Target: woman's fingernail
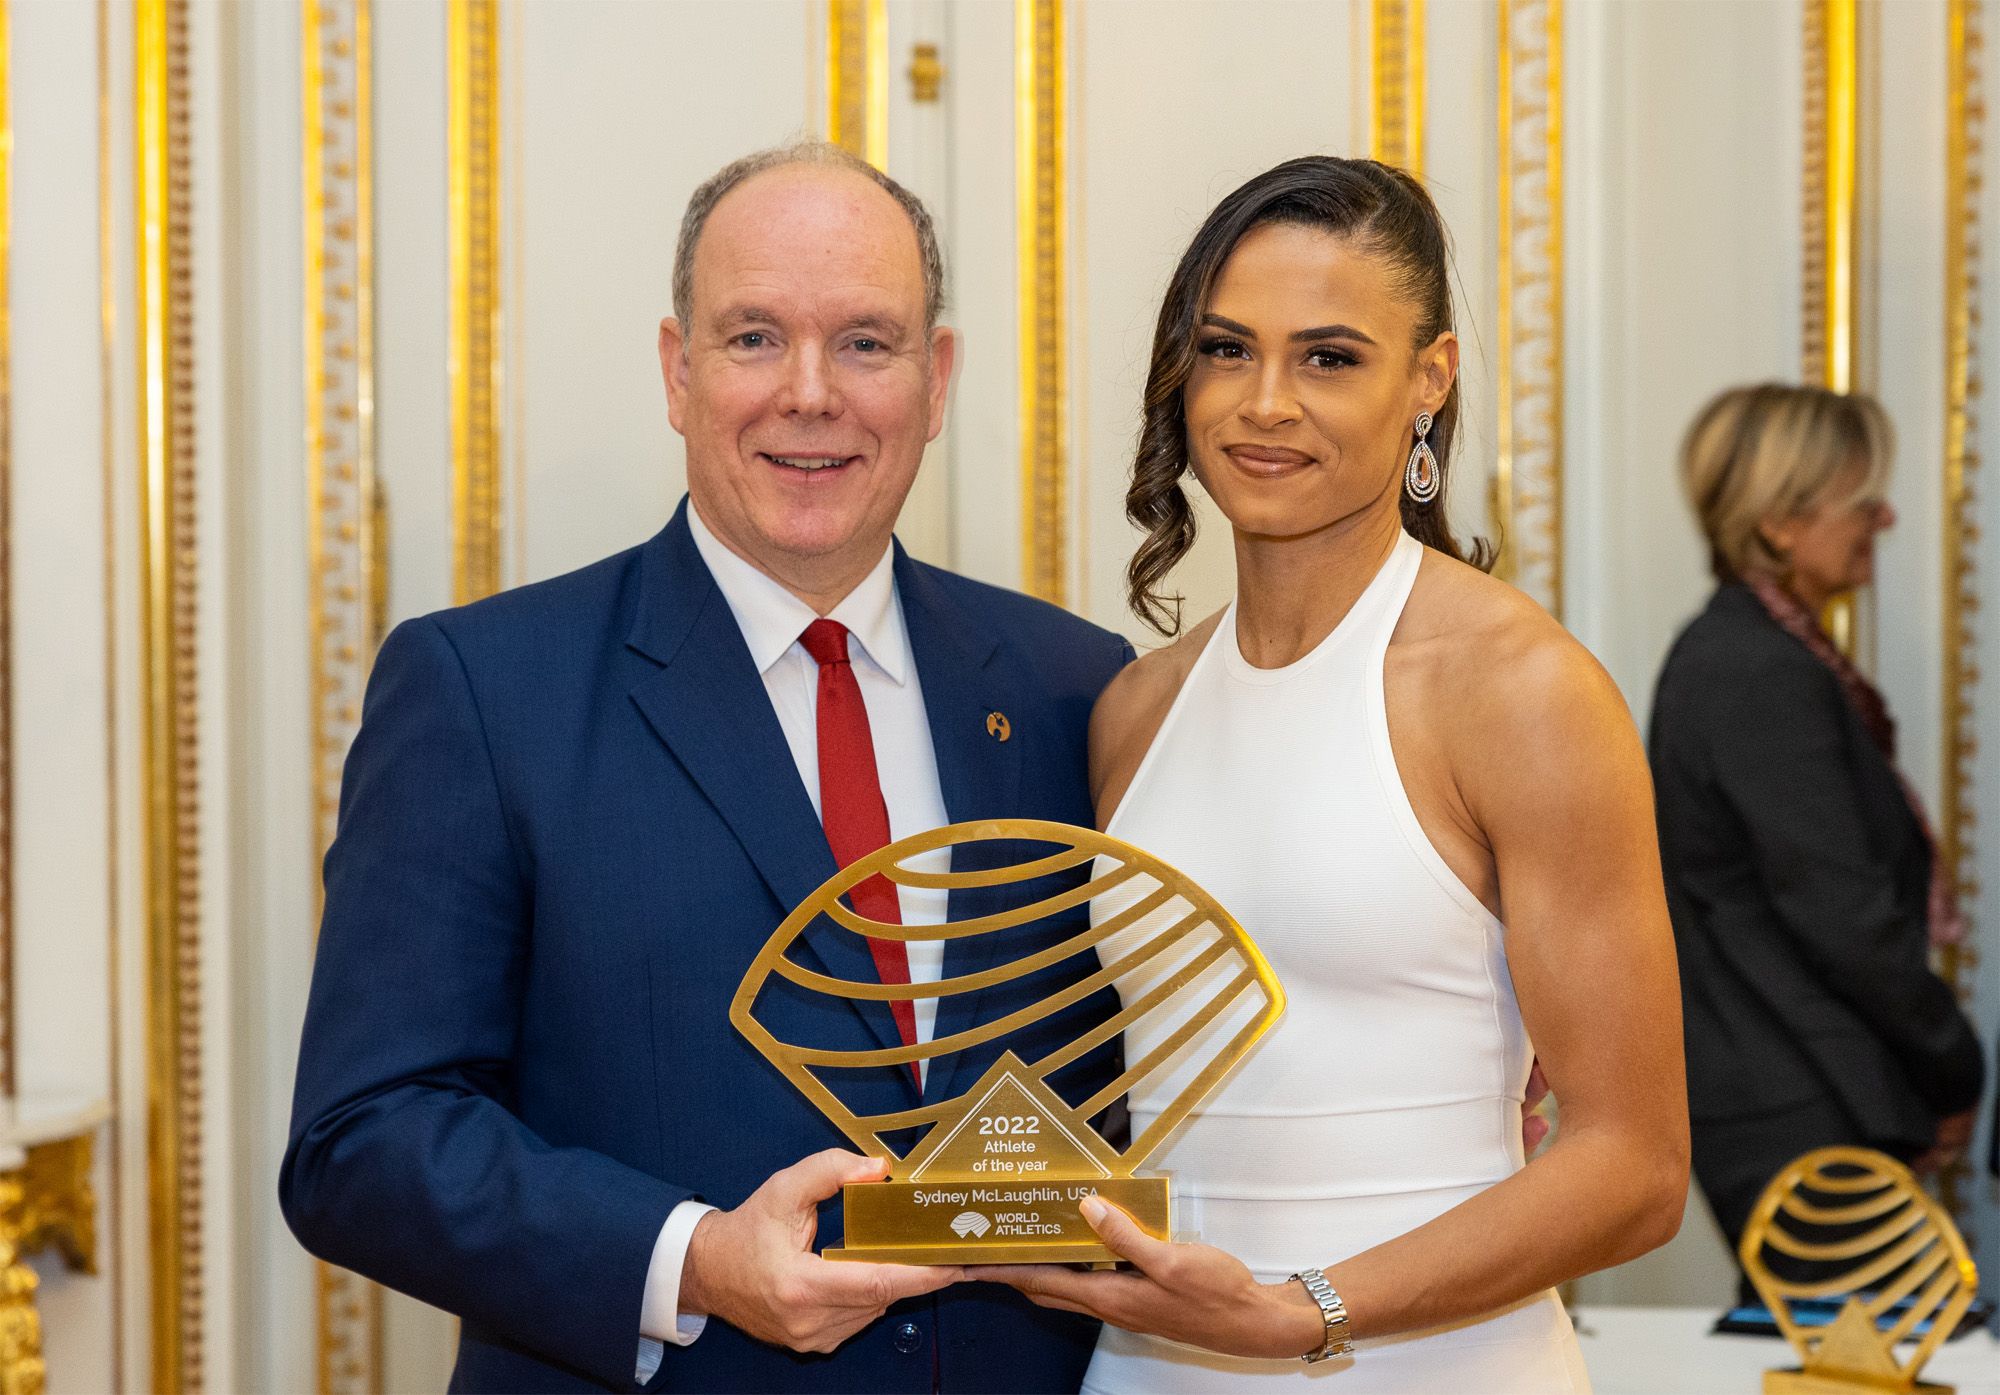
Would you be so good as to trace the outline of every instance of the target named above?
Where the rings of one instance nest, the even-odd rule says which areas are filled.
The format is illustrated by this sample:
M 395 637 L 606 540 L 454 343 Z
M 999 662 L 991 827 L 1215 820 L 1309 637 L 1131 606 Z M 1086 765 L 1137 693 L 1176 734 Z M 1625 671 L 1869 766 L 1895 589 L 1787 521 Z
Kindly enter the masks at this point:
M 1094 1225 L 1103 1219 L 1107 1210 L 1106 1203 L 1096 1196 L 1091 1196 L 1082 1200 L 1080 1204 L 1080 1210 L 1087 1221 Z

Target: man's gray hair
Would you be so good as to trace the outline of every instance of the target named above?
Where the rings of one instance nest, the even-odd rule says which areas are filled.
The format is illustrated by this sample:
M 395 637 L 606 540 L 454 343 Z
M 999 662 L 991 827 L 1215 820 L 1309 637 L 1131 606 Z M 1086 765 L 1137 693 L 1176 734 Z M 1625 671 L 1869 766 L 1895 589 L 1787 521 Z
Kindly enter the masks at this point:
M 837 145 L 821 141 L 799 141 L 755 152 L 733 161 L 702 183 L 691 197 L 679 228 L 672 282 L 673 308 L 686 336 L 690 331 L 694 256 L 705 225 L 715 206 L 733 189 L 757 174 L 794 165 L 846 169 L 869 179 L 892 196 L 910 218 L 917 241 L 924 287 L 926 331 L 936 327 L 943 307 L 945 274 L 942 255 L 931 215 L 920 199 L 890 176 Z

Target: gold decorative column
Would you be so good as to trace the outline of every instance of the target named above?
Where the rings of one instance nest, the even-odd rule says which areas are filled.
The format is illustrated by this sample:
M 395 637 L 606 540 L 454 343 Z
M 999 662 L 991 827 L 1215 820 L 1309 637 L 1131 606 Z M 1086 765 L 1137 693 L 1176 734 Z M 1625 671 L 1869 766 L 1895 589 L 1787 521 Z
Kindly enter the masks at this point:
M 342 766 L 359 722 L 368 669 L 380 637 L 376 590 L 380 570 L 379 487 L 374 468 L 372 94 L 371 0 L 301 0 L 306 454 L 315 868 L 334 835 Z M 322 1395 L 383 1389 L 382 1291 L 356 1275 L 322 1262 L 316 1265 L 318 1388 Z
M 1978 670 L 1973 619 L 1981 598 L 1976 568 L 1979 374 L 1975 308 L 1980 294 L 1980 173 L 1983 167 L 1985 0 L 1948 0 L 1947 99 L 1945 350 L 1946 369 L 1944 495 L 1942 540 L 1943 656 L 1942 771 L 1939 850 L 1955 880 L 1962 906 L 1969 906 L 1980 892 L 1972 862 L 1975 821 L 1974 786 Z M 1965 941 L 1942 949 L 1940 968 L 1961 994 L 1968 992 L 1978 953 L 1969 916 Z
M 887 168 L 887 116 L 888 94 L 886 0 L 827 0 L 827 139 L 882 170 Z
M 1016 0 L 1016 184 L 1020 303 L 1020 409 L 1023 505 L 1023 587 L 1031 594 L 1060 605 L 1065 603 L 1067 572 L 1067 374 L 1065 20 L 1062 0 Z
M 1945 348 L 1946 375 L 1942 542 L 1941 800 L 1938 821 L 1939 854 L 1950 871 L 1965 920 L 1964 939 L 1939 949 L 1939 972 L 1961 997 L 1969 996 L 1979 960 L 1978 926 L 1972 912 L 1980 891 L 1975 864 L 1978 661 L 1974 620 L 1981 598 L 1975 559 L 1979 531 L 1977 490 L 1979 369 L 1980 219 L 1986 101 L 1984 88 L 1985 0 L 1947 0 L 1947 85 Z M 1956 1215 L 1967 1194 L 1968 1163 L 1962 1157 L 1944 1169 L 1940 1179 L 1941 1200 Z
M 148 931 L 148 1135 L 153 1335 L 152 1390 L 170 1395 L 203 1387 L 202 1118 L 202 1001 L 196 580 L 197 542 L 192 311 L 188 0 L 134 0 L 137 187 L 137 302 L 140 367 L 143 687 Z
M 1860 357 L 1858 304 L 1860 255 L 1861 35 L 1859 0 L 1804 0 L 1804 74 L 1801 370 L 1804 380 L 1842 393 L 1858 388 Z M 1836 647 L 1852 658 L 1858 646 L 1857 604 L 1852 593 L 1834 598 L 1821 617 Z
M 1806 380 L 1844 393 L 1856 385 L 1856 299 L 1859 231 L 1857 190 L 1859 146 L 1859 0 L 1805 0 L 1803 249 L 1802 268 L 1802 372 Z
M 1499 0 L 1499 152 L 1498 449 L 1494 488 L 1494 515 L 1503 539 L 1498 571 L 1560 619 L 1562 614 L 1562 316 L 1563 312 L 1561 0 Z
M 1420 175 L 1423 168 L 1424 101 L 1424 0 L 1371 0 L 1372 101 L 1368 151 L 1373 158 Z
M 454 600 L 461 605 L 499 590 L 502 585 L 502 514 L 498 413 L 502 367 L 500 353 L 500 44 L 497 0 L 449 0 L 449 143 L 451 322 L 451 382 L 454 483 Z

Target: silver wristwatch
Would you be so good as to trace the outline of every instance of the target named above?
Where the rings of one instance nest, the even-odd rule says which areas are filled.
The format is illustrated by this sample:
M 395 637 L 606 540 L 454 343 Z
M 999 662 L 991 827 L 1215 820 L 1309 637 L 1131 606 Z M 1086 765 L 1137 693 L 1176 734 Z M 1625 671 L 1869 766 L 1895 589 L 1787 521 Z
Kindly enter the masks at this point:
M 1325 1342 L 1319 1350 L 1305 1354 L 1302 1359 L 1309 1364 L 1352 1353 L 1353 1345 L 1348 1336 L 1348 1317 L 1343 1301 L 1326 1279 L 1322 1270 L 1314 1268 L 1291 1274 L 1291 1280 L 1300 1282 L 1320 1308 L 1325 1326 Z

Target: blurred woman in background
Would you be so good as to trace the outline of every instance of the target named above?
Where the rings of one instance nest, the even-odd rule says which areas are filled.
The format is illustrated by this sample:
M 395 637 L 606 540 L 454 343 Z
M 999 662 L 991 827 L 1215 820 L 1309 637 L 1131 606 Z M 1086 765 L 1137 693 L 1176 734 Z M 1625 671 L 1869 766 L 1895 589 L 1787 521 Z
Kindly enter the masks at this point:
M 1681 965 L 1695 1177 L 1734 1248 L 1761 1189 L 1782 1166 L 1807 1150 L 1836 1143 L 1872 1146 L 1929 1170 L 1966 1148 L 1982 1083 L 1981 1050 L 1951 991 L 1929 968 L 1929 948 L 1961 933 L 1953 895 L 1916 794 L 1895 767 L 1895 728 L 1880 693 L 1831 642 L 1817 620 L 1830 598 L 1872 579 L 1874 537 L 1895 521 L 1884 494 L 1892 440 L 1882 408 L 1869 397 L 1774 384 L 1728 390 L 1699 413 L 1682 448 L 1683 485 L 1708 541 L 1719 589 L 1674 645 L 1657 686 L 1650 737 L 1666 885 Z

